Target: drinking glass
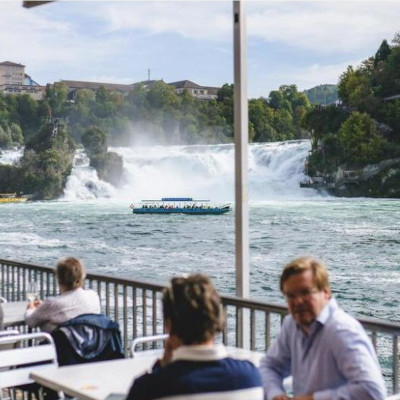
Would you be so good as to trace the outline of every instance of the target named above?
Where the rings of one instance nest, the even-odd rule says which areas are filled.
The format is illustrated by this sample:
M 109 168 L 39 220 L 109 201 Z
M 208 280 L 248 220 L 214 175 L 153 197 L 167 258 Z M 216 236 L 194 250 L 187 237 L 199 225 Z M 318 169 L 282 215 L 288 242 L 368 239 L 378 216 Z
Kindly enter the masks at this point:
M 36 281 L 29 281 L 27 287 L 26 296 L 27 300 L 28 300 L 31 302 L 35 301 L 38 297 L 37 285 Z

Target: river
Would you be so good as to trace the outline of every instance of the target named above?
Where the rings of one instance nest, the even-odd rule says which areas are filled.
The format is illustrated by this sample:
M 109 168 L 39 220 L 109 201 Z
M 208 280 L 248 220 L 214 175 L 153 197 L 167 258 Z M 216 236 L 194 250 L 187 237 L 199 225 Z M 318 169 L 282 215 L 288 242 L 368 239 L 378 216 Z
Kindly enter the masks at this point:
M 211 274 L 220 292 L 234 294 L 235 286 L 234 229 L 234 212 L 219 216 L 161 215 L 132 215 L 129 203 L 142 199 L 175 196 L 210 198 L 216 202 L 234 202 L 233 145 L 213 145 L 209 146 L 189 146 L 118 148 L 111 149 L 124 156 L 124 185 L 120 190 L 100 181 L 82 152 L 77 153 L 73 171 L 68 181 L 64 196 L 61 200 L 18 204 L 1 204 L 0 209 L 0 239 L 1 257 L 31 263 L 53 266 L 59 258 L 72 255 L 83 259 L 88 269 L 98 273 L 165 283 L 172 275 L 200 271 Z M 303 165 L 310 146 L 306 140 L 279 143 L 250 145 L 249 168 L 251 296 L 260 300 L 283 303 L 283 298 L 278 289 L 278 278 L 283 265 L 298 255 L 311 254 L 323 259 L 329 267 L 333 293 L 344 308 L 357 315 L 374 316 L 399 322 L 398 286 L 400 281 L 400 224 L 399 201 L 387 199 L 342 199 L 320 194 L 311 189 L 300 189 L 298 183 L 303 177 Z M 0 162 L 12 162 L 17 159 L 16 152 L 2 152 Z

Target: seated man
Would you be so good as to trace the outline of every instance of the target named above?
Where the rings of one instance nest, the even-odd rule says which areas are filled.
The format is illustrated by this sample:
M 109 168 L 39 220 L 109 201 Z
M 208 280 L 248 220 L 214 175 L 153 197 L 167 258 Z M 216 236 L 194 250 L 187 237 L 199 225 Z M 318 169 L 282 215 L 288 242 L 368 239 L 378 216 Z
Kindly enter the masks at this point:
M 94 291 L 89 289 L 83 289 L 84 280 L 86 275 L 84 266 L 81 261 L 72 257 L 60 260 L 57 265 L 56 270 L 56 275 L 60 288 L 60 296 L 50 297 L 43 301 L 39 300 L 35 300 L 28 305 L 25 315 L 25 322 L 30 327 L 37 327 L 46 332 L 51 333 L 56 327 L 65 322 L 80 315 L 89 313 L 98 314 L 101 312 L 100 301 L 98 294 Z
M 293 391 L 295 400 L 326 400 L 330 399 L 345 400 L 380 400 L 385 398 L 386 392 L 374 348 L 363 328 L 358 321 L 340 309 L 331 295 L 326 266 L 312 258 L 301 257 L 286 265 L 280 278 L 280 287 L 287 300 L 290 315 L 285 318 L 278 338 L 267 352 L 266 356 L 261 362 L 260 368 L 267 400 L 285 400 L 289 399 L 284 390 L 282 382 L 285 377 L 293 375 Z
M 214 335 L 221 330 L 224 322 L 222 305 L 210 279 L 203 275 L 192 275 L 187 278 L 174 278 L 171 282 L 171 286 L 164 290 L 163 297 L 163 310 L 166 329 L 170 336 L 166 342 L 163 358 L 154 365 L 153 371 L 138 378 L 133 382 L 127 400 L 164 399 L 172 397 L 176 399 L 189 399 L 201 394 L 201 399 L 231 399 L 260 400 L 264 398 L 261 379 L 257 369 L 251 362 L 233 359 L 228 356 L 224 346 L 214 344 Z

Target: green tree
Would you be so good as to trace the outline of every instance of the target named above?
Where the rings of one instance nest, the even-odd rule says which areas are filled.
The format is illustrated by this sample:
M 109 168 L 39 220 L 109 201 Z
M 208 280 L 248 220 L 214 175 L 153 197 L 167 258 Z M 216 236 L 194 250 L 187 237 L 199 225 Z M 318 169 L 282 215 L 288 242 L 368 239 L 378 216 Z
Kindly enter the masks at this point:
M 67 99 L 68 89 L 65 84 L 56 81 L 53 85 L 49 84 L 46 87 L 46 91 L 45 98 L 49 104 L 53 117 L 62 117 L 64 112 L 65 107 L 65 103 Z
M 391 52 L 391 49 L 387 41 L 388 40 L 383 40 L 380 46 L 375 55 L 374 59 L 374 63 L 375 67 L 380 63 L 378 62 L 387 61 L 388 58 Z
M 363 165 L 377 162 L 381 160 L 384 146 L 384 141 L 382 137 L 378 135 L 375 125 L 371 117 L 365 113 L 353 112 L 349 118 L 344 123 L 339 131 L 338 138 L 341 145 L 344 151 L 345 160 L 347 160 L 351 163 L 359 165 Z
M 93 126 L 86 130 L 81 139 L 83 145 L 87 154 L 90 158 L 96 155 L 101 154 L 105 154 L 107 151 L 107 138 L 105 134 L 102 130 L 95 126 Z

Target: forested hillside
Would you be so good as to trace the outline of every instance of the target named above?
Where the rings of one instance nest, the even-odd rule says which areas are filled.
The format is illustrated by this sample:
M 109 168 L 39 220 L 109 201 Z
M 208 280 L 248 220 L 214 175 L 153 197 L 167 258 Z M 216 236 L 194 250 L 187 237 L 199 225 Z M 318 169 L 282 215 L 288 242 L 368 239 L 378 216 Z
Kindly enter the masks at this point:
M 312 153 L 309 159 L 309 176 L 331 176 L 337 174 L 340 169 L 359 170 L 370 164 L 378 164 L 384 160 L 400 158 L 400 34 L 396 33 L 390 45 L 384 40 L 375 54 L 362 62 L 357 68 L 350 66 L 341 74 L 338 84 L 338 93 L 341 104 L 324 107 L 316 107 L 308 112 L 304 120 L 304 125 L 312 134 Z M 400 168 L 392 168 L 382 172 L 391 176 L 382 176 L 382 180 L 400 183 Z M 377 188 L 376 195 L 381 195 Z
M 304 91 L 303 92 L 308 98 L 311 104 L 316 105 L 320 104 L 321 105 L 327 105 L 334 104 L 338 99 L 337 86 L 330 84 L 323 84 Z

